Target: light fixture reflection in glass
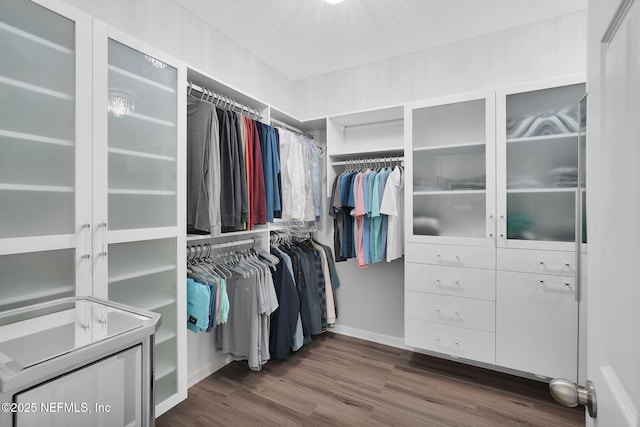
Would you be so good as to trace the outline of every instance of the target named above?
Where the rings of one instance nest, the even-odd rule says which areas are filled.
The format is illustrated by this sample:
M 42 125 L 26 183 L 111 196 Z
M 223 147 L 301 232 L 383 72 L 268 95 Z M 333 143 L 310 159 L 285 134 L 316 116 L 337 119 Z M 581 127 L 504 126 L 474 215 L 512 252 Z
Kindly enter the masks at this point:
M 108 96 L 108 100 L 107 111 L 112 114 L 116 117 L 120 118 L 130 114 L 135 111 L 135 98 L 131 95 L 123 92 L 113 91 L 109 91 Z
M 333 5 L 341 3 L 344 0 L 322 0 L 325 1 L 325 2 Z
M 159 69 L 163 69 L 167 66 L 166 65 L 164 62 L 160 61 L 159 60 L 148 55 L 144 55 L 145 59 L 151 63 L 154 67 Z M 338 0 L 341 1 L 343 0 Z

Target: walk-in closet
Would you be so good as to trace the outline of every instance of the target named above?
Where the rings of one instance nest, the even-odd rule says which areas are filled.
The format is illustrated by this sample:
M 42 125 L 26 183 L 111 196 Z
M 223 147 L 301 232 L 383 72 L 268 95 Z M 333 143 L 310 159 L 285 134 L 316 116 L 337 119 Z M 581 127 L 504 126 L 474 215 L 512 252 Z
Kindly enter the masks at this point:
M 638 183 L 640 70 L 640 3 L 634 0 L 462 0 L 438 1 L 335 0 L 229 1 L 167 0 L 3 0 L 0 5 L 0 417 L 0 426 L 382 425 L 467 426 L 533 425 L 637 427 L 640 404 L 638 288 Z

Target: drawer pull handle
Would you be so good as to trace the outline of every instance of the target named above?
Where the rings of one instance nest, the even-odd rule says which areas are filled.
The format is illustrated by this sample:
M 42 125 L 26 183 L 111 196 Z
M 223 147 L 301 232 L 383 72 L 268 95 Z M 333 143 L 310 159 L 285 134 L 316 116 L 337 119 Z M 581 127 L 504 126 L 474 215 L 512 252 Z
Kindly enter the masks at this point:
M 458 339 L 451 340 L 447 340 L 441 339 L 441 337 L 440 336 L 436 336 L 435 340 L 441 344 L 450 345 L 460 346 L 460 343 Z
M 564 262 L 563 265 L 563 267 L 565 267 L 569 269 L 571 269 L 571 264 L 568 262 Z M 541 261 L 540 259 L 539 264 L 540 265 L 544 267 L 549 268 L 542 259 Z
M 442 279 L 436 279 L 437 286 L 440 287 L 445 288 L 449 288 L 453 289 L 454 288 L 458 288 L 462 289 L 463 288 L 459 280 L 455 280 L 453 285 L 449 285 L 449 286 L 443 284 L 441 280 Z
M 455 261 L 459 263 L 462 263 L 461 257 L 458 255 L 455 256 Z M 444 262 L 441 256 L 441 254 L 437 254 L 436 257 L 440 262 Z
M 546 284 L 544 280 L 539 280 L 540 285 L 542 286 L 546 286 Z M 564 282 L 563 285 L 570 288 L 571 287 L 571 283 L 567 282 Z
M 439 314 L 437 315 L 453 318 L 460 318 L 460 314 L 459 310 L 446 310 L 442 309 L 438 306 L 435 311 Z

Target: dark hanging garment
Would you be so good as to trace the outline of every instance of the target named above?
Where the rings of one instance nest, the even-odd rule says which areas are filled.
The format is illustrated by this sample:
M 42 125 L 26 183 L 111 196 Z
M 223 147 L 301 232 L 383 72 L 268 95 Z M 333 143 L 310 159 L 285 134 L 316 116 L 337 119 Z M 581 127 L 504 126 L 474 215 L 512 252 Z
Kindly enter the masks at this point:
M 279 203 L 274 212 L 274 218 L 282 218 L 282 200 L 283 202 L 282 194 L 281 171 L 280 155 L 280 151 L 279 132 L 277 128 L 274 128 L 275 138 L 275 144 L 277 163 L 277 172 L 276 176 L 277 186 L 276 190 Z
M 237 154 L 237 144 L 232 144 L 231 137 L 231 124 L 227 112 L 221 109 L 217 109 L 217 113 L 219 121 L 220 159 L 220 179 L 223 184 L 221 186 L 221 198 L 220 202 L 221 210 L 221 220 L 223 231 L 229 231 L 229 229 L 234 229 L 235 225 L 236 212 L 235 193 L 235 189 L 237 181 L 233 175 L 238 173 L 238 169 L 235 165 Z
M 240 159 L 238 155 L 238 132 L 236 126 L 235 113 L 224 110 L 218 110 L 218 116 L 220 120 L 220 178 L 222 183 L 221 210 L 222 230 L 227 232 L 232 231 L 239 231 L 242 217 L 242 200 L 240 172 Z
M 249 202 L 247 176 L 244 141 L 242 137 L 242 132 L 241 127 L 243 124 L 240 119 L 242 117 L 237 113 L 231 112 L 232 120 L 236 134 L 236 141 L 238 157 L 239 177 L 240 199 L 240 218 L 238 224 L 238 229 L 240 230 L 244 229 L 244 224 L 248 223 L 249 219 Z
M 251 224 L 266 224 L 267 220 L 266 205 L 266 199 L 262 155 L 257 123 L 251 119 L 247 135 L 253 166 L 253 171 L 249 174 L 252 178 L 251 209 L 252 213 Z
M 210 227 L 209 204 L 209 195 L 207 183 L 209 173 L 211 173 L 209 161 L 210 157 L 209 152 L 210 147 L 213 111 L 210 105 L 203 102 L 187 103 L 187 233 L 209 233 Z
M 286 359 L 291 350 L 296 329 L 300 308 L 300 303 L 295 283 L 291 272 L 287 266 L 285 260 L 276 251 L 272 250 L 271 253 L 280 259 L 275 271 L 271 270 L 275 289 L 278 300 L 279 307 L 271 316 L 270 342 L 269 346 L 271 355 L 278 359 Z

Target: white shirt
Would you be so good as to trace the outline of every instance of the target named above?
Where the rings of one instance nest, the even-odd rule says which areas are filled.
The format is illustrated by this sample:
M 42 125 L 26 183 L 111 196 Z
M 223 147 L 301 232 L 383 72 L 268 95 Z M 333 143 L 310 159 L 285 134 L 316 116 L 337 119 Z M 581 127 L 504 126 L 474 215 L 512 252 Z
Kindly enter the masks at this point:
M 404 171 L 397 166 L 389 176 L 386 183 L 380 208 L 380 213 L 388 215 L 387 244 L 387 250 L 386 261 L 390 262 L 395 259 L 402 257 L 404 253 L 404 217 L 403 213 L 404 209 Z

